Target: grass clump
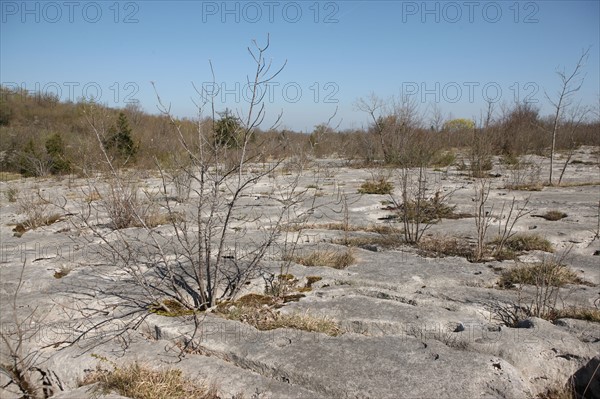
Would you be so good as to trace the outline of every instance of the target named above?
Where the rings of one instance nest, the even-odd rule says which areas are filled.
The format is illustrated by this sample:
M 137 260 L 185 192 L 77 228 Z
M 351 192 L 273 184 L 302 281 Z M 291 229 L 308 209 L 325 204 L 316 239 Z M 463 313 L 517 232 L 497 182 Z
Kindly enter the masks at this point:
M 176 369 L 154 370 L 138 363 L 135 363 L 124 367 L 115 367 L 111 370 L 104 370 L 99 368 L 86 376 L 80 385 L 88 385 L 96 383 L 102 394 L 108 394 L 113 391 L 123 396 L 134 399 L 219 399 L 215 387 L 208 388 L 203 386 L 198 386 L 195 382 L 183 377 L 181 370 Z
M 453 237 L 438 236 L 424 239 L 419 242 L 417 246 L 421 253 L 426 256 L 438 257 L 451 256 L 457 256 L 466 258 L 470 258 L 473 254 L 473 250 L 470 244 L 466 240 Z
M 381 178 L 367 180 L 362 184 L 358 190 L 358 193 L 363 194 L 378 194 L 383 195 L 392 193 L 393 187 L 392 183 L 383 177 L 379 177 Z
M 539 250 L 552 253 L 554 249 L 551 243 L 546 239 L 536 234 L 516 234 L 509 238 L 508 238 L 504 244 L 504 247 L 510 251 L 517 252 L 530 251 L 535 250 Z M 492 244 L 499 244 L 499 239 L 492 241 Z
M 341 252 L 332 250 L 322 250 L 320 251 L 316 251 L 304 256 L 294 256 L 290 259 L 283 259 L 286 260 L 290 260 L 296 263 L 306 266 L 318 266 L 331 267 L 337 269 L 343 269 L 351 265 L 356 259 L 350 250 Z
M 520 264 L 510 269 L 503 272 L 500 277 L 499 286 L 506 288 L 512 287 L 516 284 L 525 284 L 539 286 L 547 286 L 560 287 L 566 284 L 589 284 L 583 280 L 574 272 L 566 266 L 551 260 L 529 264 Z

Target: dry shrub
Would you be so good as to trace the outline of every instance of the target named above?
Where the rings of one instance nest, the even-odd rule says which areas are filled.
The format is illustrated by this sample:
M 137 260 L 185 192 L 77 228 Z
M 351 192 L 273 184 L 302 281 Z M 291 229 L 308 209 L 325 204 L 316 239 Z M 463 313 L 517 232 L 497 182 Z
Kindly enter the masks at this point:
M 13 230 L 17 233 L 15 235 L 20 236 L 27 231 L 33 229 L 44 226 L 48 226 L 61 220 L 62 216 L 57 213 L 50 213 L 48 209 L 51 204 L 47 199 L 43 198 L 39 192 L 34 195 L 25 196 L 18 199 L 19 214 L 20 213 L 25 215 L 25 220 L 17 224 Z
M 143 217 L 141 213 L 142 207 L 141 202 L 138 197 L 138 191 L 136 185 L 117 182 L 114 181 L 109 183 L 107 194 L 102 199 L 103 205 L 110 219 L 112 228 L 117 229 L 124 229 L 139 224 Z
M 9 185 L 6 191 L 5 190 L 5 195 L 8 201 L 11 202 L 15 202 L 17 201 L 19 192 L 18 188 Z
M 214 387 L 209 388 L 202 386 L 198 386 L 195 382 L 183 377 L 181 370 L 172 369 L 155 370 L 137 363 L 121 367 L 115 367 L 110 371 L 99 368 L 86 376 L 81 385 L 98 384 L 98 389 L 103 394 L 109 394 L 112 390 L 123 396 L 134 399 L 218 399 L 219 397 Z
M 422 198 L 418 200 L 411 200 L 401 204 L 397 209 L 401 219 L 406 218 L 409 222 L 428 223 L 432 223 L 444 218 L 451 219 L 456 218 L 454 212 L 455 206 L 450 206 L 445 203 L 446 199 L 438 190 L 432 198 Z

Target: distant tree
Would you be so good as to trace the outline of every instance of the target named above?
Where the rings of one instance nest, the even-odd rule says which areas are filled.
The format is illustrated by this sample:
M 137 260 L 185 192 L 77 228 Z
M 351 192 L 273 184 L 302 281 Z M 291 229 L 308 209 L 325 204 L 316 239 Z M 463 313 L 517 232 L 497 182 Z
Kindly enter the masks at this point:
M 49 158 L 50 164 L 50 172 L 53 174 L 58 174 L 67 173 L 71 171 L 71 162 L 66 158 L 65 153 L 65 146 L 62 137 L 59 133 L 55 133 L 46 140 L 45 145 L 46 151 Z
M 112 153 L 116 158 L 120 158 L 126 162 L 136 154 L 138 147 L 134 142 L 132 136 L 132 130 L 129 125 L 126 115 L 122 112 L 120 112 L 117 121 L 116 126 L 109 128 L 109 137 L 105 139 L 103 144 L 107 151 Z
M 217 146 L 229 148 L 236 148 L 240 146 L 238 134 L 240 134 L 242 125 L 240 119 L 234 115 L 228 108 L 223 112 L 219 113 L 220 119 L 214 123 L 214 133 L 215 145 Z
M 458 119 L 453 119 L 445 122 L 443 126 L 443 130 L 451 133 L 469 131 L 473 130 L 475 128 L 475 124 L 473 120 L 461 118 L 456 118 Z

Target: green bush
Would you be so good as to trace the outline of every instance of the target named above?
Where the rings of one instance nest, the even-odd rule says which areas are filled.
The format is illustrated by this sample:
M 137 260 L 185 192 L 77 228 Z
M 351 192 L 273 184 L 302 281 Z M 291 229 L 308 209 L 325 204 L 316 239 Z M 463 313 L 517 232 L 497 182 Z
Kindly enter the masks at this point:
M 120 112 L 117 121 L 116 126 L 111 127 L 109 130 L 109 136 L 103 143 L 105 149 L 115 157 L 126 161 L 130 158 L 134 157 L 139 147 L 134 142 L 132 136 L 132 130 L 129 125 L 126 115 L 122 112 Z

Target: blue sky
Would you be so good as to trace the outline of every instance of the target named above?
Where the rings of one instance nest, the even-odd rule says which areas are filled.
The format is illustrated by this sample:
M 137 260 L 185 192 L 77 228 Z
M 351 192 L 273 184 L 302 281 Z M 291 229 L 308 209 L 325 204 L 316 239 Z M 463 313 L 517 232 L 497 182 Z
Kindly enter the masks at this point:
M 339 108 L 334 123 L 346 128 L 366 126 L 368 118 L 354 107 L 356 100 L 374 93 L 383 99 L 412 93 L 426 115 L 436 103 L 446 116 L 471 118 L 479 116 L 486 98 L 509 106 L 515 99 L 536 101 L 543 114 L 550 113 L 544 90 L 553 95 L 559 87 L 556 68 L 572 68 L 583 50 L 591 47 L 585 70 L 585 82 L 577 97 L 584 103 L 598 107 L 600 92 L 600 1 L 456 1 L 320 1 L 292 2 L 270 1 L 243 2 L 203 1 L 107 1 L 41 2 L 1 1 L 0 78 L 2 85 L 59 93 L 64 100 L 93 96 L 110 106 L 124 106 L 127 101 L 138 100 L 146 111 L 155 112 L 157 102 L 150 81 L 155 82 L 159 93 L 177 116 L 195 116 L 193 81 L 198 87 L 212 80 L 208 60 L 212 61 L 218 85 L 225 91 L 216 100 L 217 109 L 231 108 L 243 112 L 248 109 L 243 90 L 247 75 L 253 72 L 253 62 L 246 49 L 254 38 L 262 44 L 270 33 L 271 45 L 266 57 L 277 67 L 287 61 L 287 66 L 272 84 L 267 100 L 268 124 L 279 112 L 283 112 L 283 127 L 310 132 L 315 125 L 324 122 Z

